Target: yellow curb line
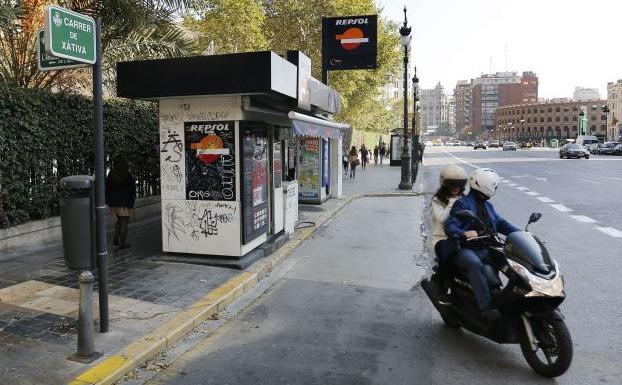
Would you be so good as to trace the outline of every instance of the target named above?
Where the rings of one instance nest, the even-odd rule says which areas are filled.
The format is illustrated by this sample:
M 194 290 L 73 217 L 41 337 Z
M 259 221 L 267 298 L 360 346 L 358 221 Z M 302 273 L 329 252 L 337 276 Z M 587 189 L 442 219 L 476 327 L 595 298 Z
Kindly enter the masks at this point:
M 163 350 L 170 347 L 178 340 L 197 327 L 204 321 L 219 312 L 236 299 L 251 289 L 278 266 L 304 241 L 329 219 L 354 200 L 367 197 L 386 197 L 417 196 L 421 194 L 411 192 L 397 193 L 370 193 L 354 194 L 344 199 L 332 209 L 319 217 L 315 222 L 315 226 L 299 230 L 298 234 L 272 254 L 256 262 L 245 271 L 230 279 L 187 308 L 178 313 L 178 315 L 133 342 L 115 354 L 89 369 L 71 381 L 68 385 L 110 385 L 121 379 L 125 374 L 140 366 Z

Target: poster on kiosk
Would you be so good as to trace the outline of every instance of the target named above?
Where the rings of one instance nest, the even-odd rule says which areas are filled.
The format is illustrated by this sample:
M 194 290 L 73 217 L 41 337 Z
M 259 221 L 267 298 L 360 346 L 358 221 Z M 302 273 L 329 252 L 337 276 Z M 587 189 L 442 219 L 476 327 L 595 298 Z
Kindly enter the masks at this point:
M 330 177 L 329 172 L 330 168 L 329 163 L 329 143 L 328 139 L 316 137 L 304 137 L 300 138 L 299 181 L 299 197 L 301 202 L 314 203 L 321 203 L 329 197 L 329 187 Z

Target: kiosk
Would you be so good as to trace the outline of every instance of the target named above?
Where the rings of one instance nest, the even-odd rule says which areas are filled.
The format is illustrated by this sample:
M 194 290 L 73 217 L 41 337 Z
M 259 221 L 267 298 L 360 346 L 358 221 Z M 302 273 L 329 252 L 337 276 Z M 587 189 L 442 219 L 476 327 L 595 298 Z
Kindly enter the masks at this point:
M 163 251 L 201 259 L 203 263 L 242 267 L 248 265 L 293 233 L 298 211 L 298 200 L 319 203 L 331 196 L 341 197 L 341 129 L 347 126 L 332 121 L 332 114 L 339 112 L 339 94 L 310 76 L 310 59 L 297 51 L 289 52 L 289 61 L 270 51 L 248 53 L 128 62 L 117 64 L 117 93 L 123 98 L 159 100 L 160 153 Z

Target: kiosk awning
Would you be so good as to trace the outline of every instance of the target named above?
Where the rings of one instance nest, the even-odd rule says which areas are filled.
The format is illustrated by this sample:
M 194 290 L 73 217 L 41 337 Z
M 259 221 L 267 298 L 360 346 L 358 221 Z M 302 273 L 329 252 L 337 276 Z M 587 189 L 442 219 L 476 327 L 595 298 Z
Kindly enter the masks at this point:
M 326 137 L 334 139 L 338 139 L 341 134 L 341 130 L 349 127 L 348 125 L 329 121 L 290 111 L 288 116 L 292 121 L 294 129 L 294 133 L 297 135 L 319 137 Z

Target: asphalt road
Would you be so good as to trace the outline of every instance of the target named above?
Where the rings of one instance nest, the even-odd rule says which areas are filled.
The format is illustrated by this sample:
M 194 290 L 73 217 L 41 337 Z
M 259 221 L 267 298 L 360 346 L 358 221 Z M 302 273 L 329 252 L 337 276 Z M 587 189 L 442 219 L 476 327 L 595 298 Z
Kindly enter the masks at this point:
M 460 163 L 469 171 L 477 167 L 492 167 L 505 179 L 492 203 L 510 221 L 522 227 L 532 211 L 543 212 L 542 220 L 529 228 L 543 239 L 565 275 L 567 294 L 562 310 L 574 341 L 574 361 L 568 372 L 556 380 L 547 380 L 533 373 L 524 360 L 517 345 L 499 345 L 465 331 L 446 328 L 417 284 L 430 260 L 420 249 L 418 227 L 412 220 L 422 208 L 422 202 L 406 206 L 398 200 L 367 201 L 365 208 L 355 202 L 299 249 L 293 259 L 275 273 L 273 285 L 217 331 L 184 354 L 168 368 L 158 373 L 146 384 L 357 384 L 565 384 L 569 385 L 622 384 L 622 339 L 621 272 L 622 221 L 617 204 L 622 183 L 622 158 L 596 158 L 588 160 L 558 160 L 556 152 L 530 150 L 511 152 L 435 148 L 426 150 L 425 169 L 418 182 L 428 196 L 436 188 L 439 170 L 445 164 Z

